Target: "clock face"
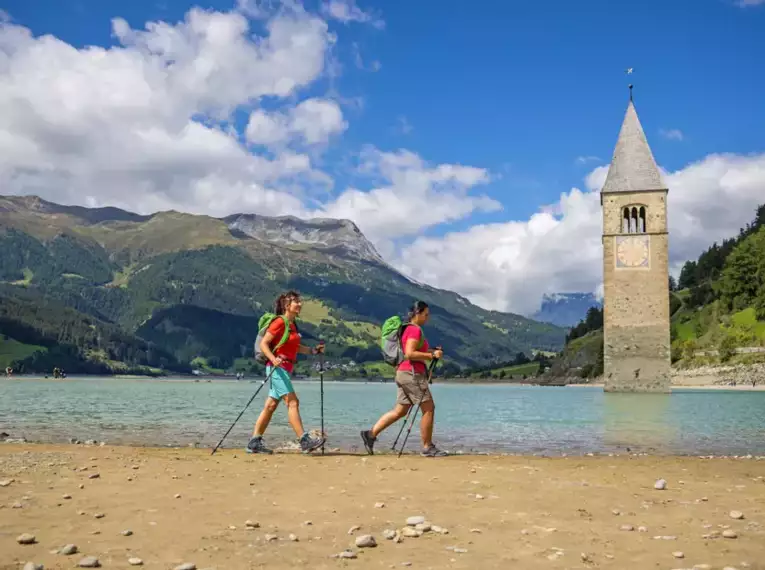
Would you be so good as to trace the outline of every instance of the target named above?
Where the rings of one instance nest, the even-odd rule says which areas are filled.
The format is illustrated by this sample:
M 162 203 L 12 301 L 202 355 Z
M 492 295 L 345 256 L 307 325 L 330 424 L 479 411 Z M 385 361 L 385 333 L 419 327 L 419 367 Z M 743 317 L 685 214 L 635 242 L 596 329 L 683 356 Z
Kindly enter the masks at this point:
M 617 236 L 616 243 L 616 255 L 617 267 L 633 268 L 644 267 L 648 267 L 649 255 L 649 236 Z

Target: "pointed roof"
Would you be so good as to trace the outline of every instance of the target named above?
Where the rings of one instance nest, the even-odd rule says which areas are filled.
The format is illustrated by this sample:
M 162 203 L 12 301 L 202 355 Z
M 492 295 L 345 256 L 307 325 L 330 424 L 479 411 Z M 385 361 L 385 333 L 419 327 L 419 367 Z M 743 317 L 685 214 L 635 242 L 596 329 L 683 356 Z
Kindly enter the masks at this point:
M 601 193 L 614 192 L 629 192 L 659 190 L 666 190 L 668 186 L 664 184 L 643 130 L 631 97 L 629 102 L 621 128 L 610 167 Z

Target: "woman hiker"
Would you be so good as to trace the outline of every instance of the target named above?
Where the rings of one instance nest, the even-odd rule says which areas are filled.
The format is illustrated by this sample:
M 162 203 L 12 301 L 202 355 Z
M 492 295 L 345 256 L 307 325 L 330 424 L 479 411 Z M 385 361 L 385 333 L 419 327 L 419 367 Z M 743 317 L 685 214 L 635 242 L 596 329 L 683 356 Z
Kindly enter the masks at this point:
M 409 309 L 408 324 L 403 331 L 401 340 L 405 359 L 397 368 L 395 379 L 397 386 L 397 400 L 394 408 L 381 416 L 372 429 L 361 432 L 361 437 L 367 451 L 371 456 L 377 436 L 385 429 L 406 415 L 411 406 L 421 403 L 422 417 L 420 427 L 423 450 L 420 455 L 427 457 L 439 457 L 448 455 L 448 453 L 437 448 L 432 441 L 435 405 L 429 388 L 425 361 L 442 358 L 443 354 L 440 349 L 431 350 L 421 328 L 428 321 L 430 313 L 428 305 L 423 301 L 418 301 Z M 422 346 L 418 347 L 422 339 Z
M 305 354 L 317 354 L 324 351 L 323 343 L 314 348 L 300 344 L 301 336 L 294 322 L 302 307 L 302 302 L 298 293 L 293 290 L 279 296 L 275 303 L 274 312 L 277 316 L 284 315 L 289 323 L 290 333 L 287 341 L 276 349 L 275 353 L 270 349 L 274 339 L 281 339 L 284 333 L 285 325 L 283 318 L 277 318 L 272 321 L 263 337 L 260 348 L 270 363 L 266 369 L 266 374 L 271 373 L 271 386 L 262 411 L 255 424 L 252 436 L 246 447 L 247 453 L 274 453 L 263 443 L 263 435 L 280 400 L 284 400 L 288 408 L 288 420 L 299 439 L 301 450 L 305 453 L 318 449 L 325 441 L 324 435 L 318 438 L 312 438 L 304 429 L 299 410 L 299 401 L 291 381 L 291 376 L 298 353 Z

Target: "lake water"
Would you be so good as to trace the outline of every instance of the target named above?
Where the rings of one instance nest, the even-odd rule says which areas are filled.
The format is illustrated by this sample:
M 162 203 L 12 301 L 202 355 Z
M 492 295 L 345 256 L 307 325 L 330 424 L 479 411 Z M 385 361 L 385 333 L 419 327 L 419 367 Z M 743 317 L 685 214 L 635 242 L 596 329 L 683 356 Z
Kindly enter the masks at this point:
M 607 394 L 597 387 L 540 387 L 503 385 L 435 384 L 431 386 L 437 406 L 434 440 L 449 451 L 561 455 L 626 451 L 686 455 L 765 455 L 765 391 L 681 390 L 668 395 L 634 394 Z M 15 378 L 0 380 L 0 431 L 35 442 L 67 442 L 69 438 L 92 439 L 113 444 L 214 447 L 260 385 L 260 381 L 195 381 L 187 379 L 160 379 L 69 378 L 65 380 Z M 328 447 L 351 451 L 363 450 L 358 432 L 369 427 L 394 404 L 395 390 L 393 383 L 324 382 L 325 428 L 329 436 Z M 320 382 L 295 381 L 306 430 L 320 427 Z M 223 448 L 244 447 L 268 391 L 265 386 L 223 443 Z M 266 433 L 266 442 L 273 448 L 294 441 L 282 403 Z M 378 452 L 389 451 L 403 420 L 383 432 L 376 445 Z M 407 451 L 419 450 L 419 418 L 407 443 Z

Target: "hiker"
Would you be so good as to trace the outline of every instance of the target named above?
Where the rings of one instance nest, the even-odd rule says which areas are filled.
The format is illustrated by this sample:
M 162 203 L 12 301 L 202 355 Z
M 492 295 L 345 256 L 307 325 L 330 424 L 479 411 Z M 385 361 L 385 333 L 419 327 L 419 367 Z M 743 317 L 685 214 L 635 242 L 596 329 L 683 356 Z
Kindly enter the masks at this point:
M 448 453 L 437 448 L 432 441 L 435 405 L 428 384 L 429 380 L 425 362 L 443 358 L 443 352 L 439 349 L 431 350 L 421 328 L 428 321 L 430 314 L 428 305 L 423 301 L 417 301 L 411 308 L 401 334 L 401 347 L 403 351 L 403 359 L 397 367 L 395 377 L 397 388 L 397 397 L 395 407 L 381 416 L 371 430 L 361 431 L 361 438 L 368 453 L 372 455 L 376 439 L 382 431 L 400 419 L 406 416 L 411 406 L 420 404 L 422 415 L 420 427 L 423 450 L 420 455 L 427 457 L 437 457 L 449 455 Z
M 317 354 L 324 351 L 323 343 L 314 348 L 301 344 L 301 336 L 294 321 L 302 309 L 302 302 L 298 293 L 294 291 L 288 291 L 277 298 L 274 308 L 275 317 L 268 327 L 258 347 L 267 361 L 266 374 L 270 374 L 270 389 L 263 408 L 254 427 L 252 437 L 245 448 L 248 453 L 274 453 L 263 443 L 263 435 L 280 400 L 284 400 L 288 408 L 288 420 L 299 439 L 301 449 L 305 454 L 320 447 L 325 441 L 324 434 L 318 438 L 313 438 L 304 430 L 299 411 L 299 401 L 291 381 L 291 377 L 298 353 L 305 354 Z M 286 327 L 285 319 L 289 325 L 289 335 L 283 343 L 279 344 L 285 333 Z

